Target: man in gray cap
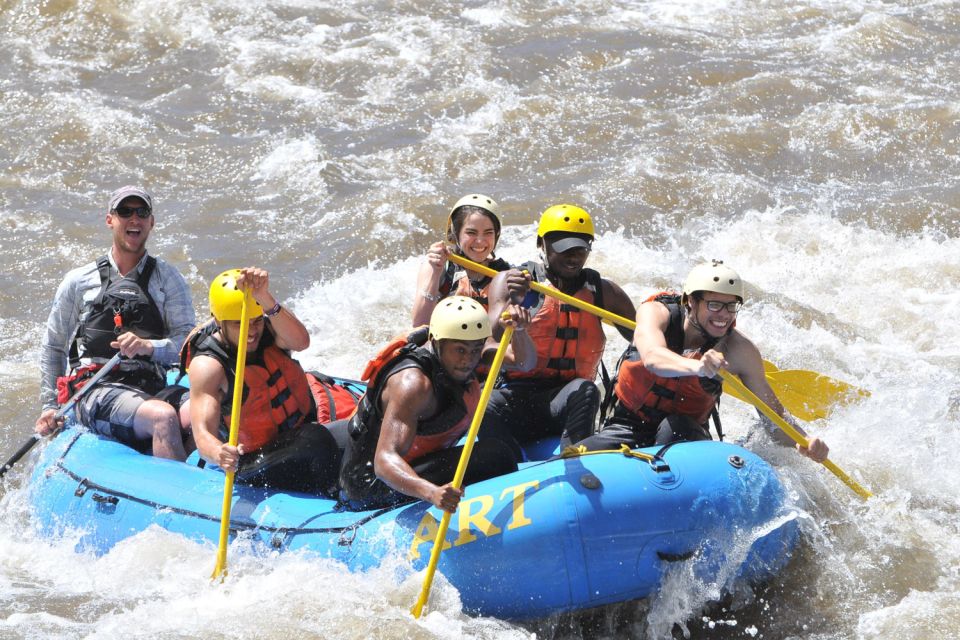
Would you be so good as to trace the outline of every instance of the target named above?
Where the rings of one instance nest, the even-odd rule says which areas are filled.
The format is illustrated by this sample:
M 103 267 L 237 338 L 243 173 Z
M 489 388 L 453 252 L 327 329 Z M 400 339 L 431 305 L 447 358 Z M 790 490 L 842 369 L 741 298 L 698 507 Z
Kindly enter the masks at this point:
M 125 359 L 75 405 L 77 419 L 92 430 L 163 458 L 182 460 L 186 457 L 178 415 L 170 404 L 152 397 L 165 386 L 166 370 L 179 362 L 179 350 L 196 321 L 189 287 L 178 270 L 163 260 L 147 255 L 146 242 L 155 223 L 152 196 L 142 188 L 124 185 L 110 196 L 105 223 L 112 233 L 112 247 L 106 255 L 67 274 L 57 290 L 41 349 L 41 413 L 34 430 L 43 436 L 54 432 L 60 425 L 55 417 L 57 406 L 73 395 L 102 365 L 119 352 Z
M 480 431 L 480 439 L 495 438 L 508 443 L 519 463 L 524 458 L 523 446 L 551 436 L 560 436 L 561 446 L 573 444 L 593 434 L 601 399 L 596 380 L 605 348 L 606 338 L 599 317 L 552 297 L 531 292 L 523 301 L 533 318 L 527 332 L 536 348 L 537 362 L 532 368 L 503 371 L 503 383 L 492 393 Z M 560 204 L 547 208 L 541 216 L 537 233 L 540 262 L 531 261 L 518 267 L 528 273 L 514 269 L 502 272 L 495 277 L 489 288 L 489 310 L 491 319 L 497 319 L 506 305 L 527 293 L 530 279 L 599 308 L 627 318 L 635 317 L 635 307 L 621 287 L 585 266 L 594 241 L 594 223 L 589 213 L 576 205 Z M 618 326 L 618 331 L 628 340 L 632 339 L 632 331 Z

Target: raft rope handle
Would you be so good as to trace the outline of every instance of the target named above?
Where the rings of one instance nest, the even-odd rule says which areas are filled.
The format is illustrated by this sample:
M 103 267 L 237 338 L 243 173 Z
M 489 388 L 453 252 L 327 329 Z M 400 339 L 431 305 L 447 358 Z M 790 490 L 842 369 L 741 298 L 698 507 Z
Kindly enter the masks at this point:
M 563 449 L 560 455 L 561 459 L 566 459 L 591 455 L 610 453 L 620 453 L 627 457 L 637 458 L 646 461 L 657 472 L 665 472 L 670 471 L 670 467 L 661 456 L 662 450 L 656 454 L 650 454 L 645 452 L 632 450 L 627 444 L 622 444 L 619 449 L 609 449 L 589 451 L 582 445 L 571 445 Z

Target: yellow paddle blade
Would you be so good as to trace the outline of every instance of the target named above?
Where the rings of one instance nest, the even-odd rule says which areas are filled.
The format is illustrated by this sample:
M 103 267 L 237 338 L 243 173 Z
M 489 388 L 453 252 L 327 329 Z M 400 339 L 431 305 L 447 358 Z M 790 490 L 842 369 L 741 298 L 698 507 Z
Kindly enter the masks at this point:
M 779 368 L 773 363 L 763 359 L 763 368 L 765 373 L 769 373 L 779 371 Z
M 766 379 L 784 407 L 795 417 L 805 421 L 828 418 L 835 405 L 842 406 L 869 396 L 869 392 L 844 382 L 808 370 L 767 370 Z M 750 403 L 733 385 L 724 386 L 724 392 L 742 401 Z
M 848 404 L 870 396 L 869 391 L 854 386 L 849 384 L 812 371 L 802 370 L 781 370 L 768 374 L 768 379 L 774 379 L 778 387 L 807 397 L 813 402 L 825 406 L 832 403 Z

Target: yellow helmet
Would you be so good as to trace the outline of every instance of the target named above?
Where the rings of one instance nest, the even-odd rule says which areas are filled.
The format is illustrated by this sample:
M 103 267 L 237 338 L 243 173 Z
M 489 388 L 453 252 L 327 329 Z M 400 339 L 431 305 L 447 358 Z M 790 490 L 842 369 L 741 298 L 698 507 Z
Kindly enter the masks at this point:
M 244 296 L 244 292 L 237 288 L 237 279 L 240 274 L 240 269 L 231 269 L 220 274 L 211 283 L 209 294 L 209 301 L 211 312 L 218 322 L 227 321 L 240 321 Z M 249 308 L 248 315 L 250 319 L 257 318 L 263 315 L 263 308 L 251 298 L 253 305 Z
M 429 327 L 430 338 L 439 340 L 448 339 L 467 341 L 486 339 L 492 334 L 488 313 L 476 300 L 463 296 L 452 296 L 443 299 L 438 303 L 431 316 Z
M 497 202 L 488 196 L 480 194 L 469 194 L 459 199 L 449 211 L 446 228 L 446 233 L 447 241 L 455 245 L 459 243 L 453 228 L 453 218 L 454 214 L 460 207 L 467 206 L 477 207 L 486 211 L 491 215 L 494 224 L 496 240 L 499 240 L 501 225 L 499 217 L 499 212 L 500 208 Z
M 556 232 L 576 233 L 588 235 L 592 240 L 595 234 L 593 222 L 589 213 L 580 207 L 568 204 L 552 205 L 545 210 L 541 216 L 538 227 L 538 238 L 543 238 L 547 233 Z
M 744 287 L 743 282 L 738 273 L 731 268 L 723 264 L 722 260 L 714 260 L 710 263 L 706 263 L 695 266 L 688 275 L 683 287 L 684 298 L 697 291 L 708 291 L 717 293 L 733 295 L 739 298 L 740 302 L 744 302 Z

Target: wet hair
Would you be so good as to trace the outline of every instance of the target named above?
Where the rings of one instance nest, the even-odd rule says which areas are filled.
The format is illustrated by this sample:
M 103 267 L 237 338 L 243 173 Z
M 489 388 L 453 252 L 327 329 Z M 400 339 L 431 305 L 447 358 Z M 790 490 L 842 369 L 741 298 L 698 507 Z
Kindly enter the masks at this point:
M 478 213 L 484 215 L 492 222 L 495 233 L 495 248 L 498 243 L 501 231 L 501 224 L 498 217 L 484 208 L 473 205 L 462 205 L 455 210 L 451 215 L 451 227 L 449 233 L 448 241 L 459 248 L 459 235 L 463 227 L 464 221 L 472 214 Z

